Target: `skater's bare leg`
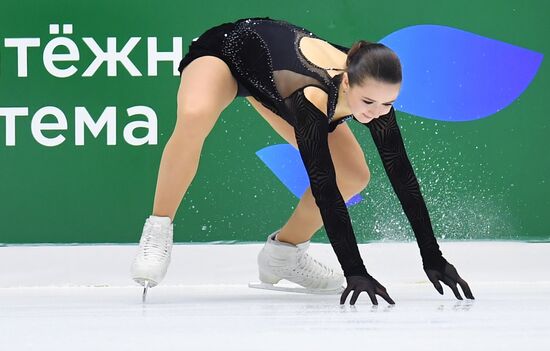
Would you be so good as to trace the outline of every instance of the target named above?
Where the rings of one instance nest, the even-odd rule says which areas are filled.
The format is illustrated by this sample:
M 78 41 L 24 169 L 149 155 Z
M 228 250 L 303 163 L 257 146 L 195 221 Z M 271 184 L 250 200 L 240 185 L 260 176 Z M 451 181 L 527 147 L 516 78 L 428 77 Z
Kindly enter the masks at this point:
M 170 217 L 173 221 L 177 210 L 187 190 L 197 171 L 202 147 L 206 138 L 215 124 L 220 114 L 233 100 L 237 91 L 237 83 L 226 64 L 219 58 L 212 56 L 203 56 L 192 61 L 182 72 L 177 98 L 177 120 L 173 132 L 164 149 L 160 163 L 153 206 L 153 215 Z
M 343 123 L 330 133 L 328 139 L 332 160 L 335 168 L 337 185 L 343 197 L 346 202 L 366 187 L 370 179 L 370 173 L 362 150 L 351 130 L 347 124 Z M 310 239 L 323 225 L 322 218 L 309 186 L 290 218 L 277 235 L 278 240 L 294 244 L 302 243 Z M 297 144 L 293 127 L 282 118 L 265 107 L 252 97 L 246 97 L 249 101 L 262 116 L 273 128 L 279 134 L 297 149 Z

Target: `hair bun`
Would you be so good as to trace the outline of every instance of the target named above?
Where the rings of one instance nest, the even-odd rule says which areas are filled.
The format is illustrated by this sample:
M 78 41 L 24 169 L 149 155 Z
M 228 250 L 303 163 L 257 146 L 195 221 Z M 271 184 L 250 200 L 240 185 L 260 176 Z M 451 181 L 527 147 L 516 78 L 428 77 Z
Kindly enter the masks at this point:
M 366 47 L 371 44 L 373 44 L 374 43 L 364 40 L 359 40 L 355 42 L 348 52 L 348 57 L 347 62 L 348 60 L 348 67 L 349 65 L 350 60 L 351 62 L 352 57 L 356 55 L 362 48 Z
M 362 40 L 358 40 L 360 41 L 355 42 L 348 52 L 348 55 L 351 56 L 361 49 L 373 43 L 368 41 Z

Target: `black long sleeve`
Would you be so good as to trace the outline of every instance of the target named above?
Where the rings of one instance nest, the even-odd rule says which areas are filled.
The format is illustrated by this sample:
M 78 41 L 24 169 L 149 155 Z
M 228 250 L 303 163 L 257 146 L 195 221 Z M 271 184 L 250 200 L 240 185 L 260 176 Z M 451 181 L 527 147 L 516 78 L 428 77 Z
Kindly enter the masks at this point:
M 325 229 L 331 244 L 346 276 L 356 275 L 369 276 L 360 255 L 348 211 L 344 200 L 337 186 L 336 175 L 328 144 L 328 135 L 329 125 L 327 116 L 308 100 L 300 89 L 284 100 L 287 110 L 287 118 L 294 121 L 294 129 L 299 151 L 309 178 L 312 193 L 319 208 Z
M 427 208 L 421 192 L 420 187 L 406 152 L 396 117 L 393 105 L 390 112 L 368 123 L 364 123 L 369 129 L 380 156 L 387 175 L 413 230 L 423 261 L 424 268 L 431 268 L 442 269 L 445 262 L 433 232 L 432 226 Z

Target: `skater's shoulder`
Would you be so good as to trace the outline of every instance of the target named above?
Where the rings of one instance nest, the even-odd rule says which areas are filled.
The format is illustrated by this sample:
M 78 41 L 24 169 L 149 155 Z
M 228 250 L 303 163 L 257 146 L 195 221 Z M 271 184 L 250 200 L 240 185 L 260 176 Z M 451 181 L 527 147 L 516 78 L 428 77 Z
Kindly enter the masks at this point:
M 322 89 L 318 87 L 314 86 L 306 86 L 303 90 L 304 97 L 322 112 L 327 116 L 327 108 L 328 94 Z

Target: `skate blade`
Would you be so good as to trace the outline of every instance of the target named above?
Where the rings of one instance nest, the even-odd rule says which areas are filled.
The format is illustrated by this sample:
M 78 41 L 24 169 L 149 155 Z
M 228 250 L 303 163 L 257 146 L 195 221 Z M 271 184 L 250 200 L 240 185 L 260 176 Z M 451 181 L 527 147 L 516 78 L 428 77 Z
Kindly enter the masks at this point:
M 144 303 L 146 302 L 146 298 L 149 288 L 156 287 L 154 286 L 159 285 L 156 282 L 148 279 L 140 278 L 134 278 L 134 281 L 144 287 L 142 295 L 142 303 Z
M 146 300 L 147 293 L 149 288 L 149 281 L 145 281 L 144 286 L 144 288 L 142 298 L 142 303 L 145 304 Z
M 264 282 L 256 283 L 251 282 L 247 285 L 251 288 L 270 290 L 279 291 L 289 292 L 310 294 L 323 295 L 334 295 L 341 294 L 345 289 L 342 287 L 335 289 L 310 289 L 302 287 L 295 287 L 279 286 L 268 283 L 262 283 Z

